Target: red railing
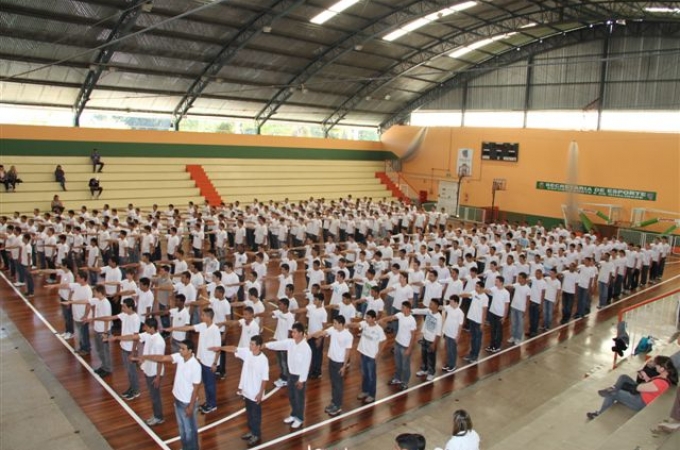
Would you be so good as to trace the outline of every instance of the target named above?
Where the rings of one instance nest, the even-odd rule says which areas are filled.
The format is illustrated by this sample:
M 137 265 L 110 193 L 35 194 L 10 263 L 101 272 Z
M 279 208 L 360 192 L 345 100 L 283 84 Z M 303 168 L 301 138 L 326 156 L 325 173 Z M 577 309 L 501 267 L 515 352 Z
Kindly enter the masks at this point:
M 618 319 L 617 324 L 623 321 L 626 314 L 630 312 L 653 303 L 663 300 L 680 293 L 680 288 L 675 290 L 650 299 L 641 302 L 631 306 L 626 307 L 620 310 L 618 314 Z M 613 368 L 615 368 L 618 359 L 618 355 L 615 351 L 614 355 Z M 629 347 L 632 351 L 635 343 L 631 341 Z

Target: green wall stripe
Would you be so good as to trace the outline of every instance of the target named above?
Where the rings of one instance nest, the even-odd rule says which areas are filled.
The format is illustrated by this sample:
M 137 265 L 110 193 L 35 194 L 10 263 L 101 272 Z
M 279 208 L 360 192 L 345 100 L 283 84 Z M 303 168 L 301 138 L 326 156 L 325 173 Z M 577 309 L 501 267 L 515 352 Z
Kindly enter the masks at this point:
M 0 150 L 3 155 L 42 156 L 89 156 L 93 148 L 97 148 L 102 156 L 204 158 L 242 158 L 265 159 L 296 159 L 319 160 L 358 160 L 381 161 L 388 159 L 396 159 L 396 155 L 388 151 L 371 151 L 340 149 L 306 148 L 294 148 L 247 146 L 174 144 L 124 143 L 85 141 L 56 141 L 34 140 L 0 139 Z
M 547 216 L 540 216 L 502 210 L 498 212 L 501 219 L 506 220 L 510 223 L 520 222 L 521 223 L 525 221 L 531 226 L 535 225 L 540 219 L 545 229 L 549 230 L 558 225 L 564 225 L 564 220 L 560 218 L 556 218 Z

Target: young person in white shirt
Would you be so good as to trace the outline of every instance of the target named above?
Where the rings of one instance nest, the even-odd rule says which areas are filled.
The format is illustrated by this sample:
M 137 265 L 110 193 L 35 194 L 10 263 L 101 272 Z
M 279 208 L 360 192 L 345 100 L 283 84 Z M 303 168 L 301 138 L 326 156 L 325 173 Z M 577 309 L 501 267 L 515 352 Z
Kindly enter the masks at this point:
M 598 273 L 597 269 L 592 262 L 592 258 L 586 257 L 584 260 L 583 265 L 579 266 L 578 271 L 577 298 L 577 308 L 576 315 L 573 317 L 576 319 L 580 318 L 590 313 L 591 303 L 595 288 L 595 280 Z
M 499 275 L 495 277 L 495 285 L 485 291 L 491 298 L 490 305 L 487 316 L 490 324 L 490 344 L 485 350 L 490 353 L 496 353 L 500 351 L 502 347 L 503 337 L 503 323 L 508 314 L 510 299 L 510 295 L 508 291 L 505 287 L 505 279 Z
M 243 365 L 238 389 L 245 402 L 246 413 L 249 431 L 240 437 L 246 440 L 249 446 L 253 446 L 261 441 L 261 428 L 262 416 L 261 403 L 264 399 L 266 385 L 269 378 L 269 365 L 267 357 L 262 352 L 263 341 L 260 335 L 250 337 L 249 347 L 241 347 L 227 346 L 213 349 L 230 352 L 243 361 Z
M 329 363 L 328 368 L 331 380 L 332 396 L 331 403 L 325 408 L 325 412 L 332 417 L 339 415 L 342 411 L 342 407 L 344 392 L 344 377 L 351 353 L 353 338 L 352 334 L 345 328 L 345 318 L 340 315 L 334 318 L 332 327 L 312 334 L 311 337 L 317 338 L 322 336 L 331 338 L 327 355 Z
M 415 342 L 415 336 L 417 329 L 417 324 L 415 319 L 411 313 L 412 306 L 410 301 L 404 301 L 401 306 L 401 312 L 384 318 L 380 322 L 381 326 L 389 322 L 398 321 L 399 325 L 396 332 L 394 352 L 395 358 L 395 373 L 389 384 L 398 387 L 403 390 L 407 390 L 411 374 L 410 361 L 412 352 Z
M 544 308 L 544 320 L 543 331 L 548 330 L 552 327 L 553 317 L 554 312 L 559 302 L 561 287 L 561 283 L 557 275 L 557 270 L 553 267 L 549 272 L 549 277 L 545 279 L 546 285 Z
M 561 324 L 565 324 L 571 320 L 578 281 L 578 273 L 576 270 L 577 266 L 575 262 L 569 264 L 567 269 L 562 271 L 560 275 L 562 283 L 562 313 Z
M 443 371 L 449 373 L 455 371 L 457 366 L 458 344 L 460 334 L 465 318 L 463 313 L 459 306 L 460 300 L 459 295 L 452 295 L 448 303 L 444 308 L 444 314 L 442 332 L 444 336 L 447 358 L 446 363 L 442 368 Z
M 111 351 L 109 345 L 109 337 L 111 330 L 111 324 L 107 321 L 101 321 L 95 320 L 93 326 L 95 341 L 95 349 L 100 360 L 100 366 L 94 370 L 101 378 L 106 377 L 112 374 Z M 111 305 L 105 295 L 105 290 L 103 286 L 99 285 L 94 287 L 94 297 L 90 299 L 86 307 L 85 317 L 88 322 L 93 321 L 89 318 L 91 312 L 93 318 L 107 317 L 111 315 Z
M 324 305 L 324 297 L 320 290 L 319 285 L 313 285 L 312 288 L 312 301 L 304 308 L 308 321 L 307 330 L 308 328 L 308 342 L 312 352 L 312 360 L 308 378 L 315 379 L 321 378 L 322 372 L 322 366 L 324 338 L 321 334 L 319 337 L 312 337 L 315 333 L 322 331 L 325 324 L 328 320 L 328 315 Z M 290 310 L 294 314 L 300 311 Z
M 134 300 L 131 298 L 127 298 L 122 301 L 122 312 L 117 315 L 98 317 L 93 318 L 94 321 L 109 321 L 120 320 L 121 324 L 121 335 L 117 336 L 113 335 L 108 338 L 110 342 L 120 341 L 123 363 L 129 382 L 129 388 L 120 395 L 126 400 L 132 400 L 140 396 L 136 364 L 132 360 L 136 353 L 136 345 L 133 345 L 134 335 L 138 335 L 140 328 L 140 322 L 139 317 L 135 311 Z
M 543 269 L 536 269 L 533 277 L 530 278 L 530 284 L 531 290 L 529 308 L 529 336 L 534 337 L 538 334 L 538 330 L 540 318 L 540 312 L 544 301 L 546 289 L 546 283 L 543 276 Z
M 386 336 L 383 329 L 377 322 L 377 316 L 375 310 L 368 310 L 364 316 L 364 320 L 359 323 L 348 324 L 347 327 L 353 328 L 357 328 L 361 331 L 361 335 L 357 349 L 360 354 L 360 361 L 362 378 L 361 393 L 356 398 L 366 404 L 372 403 L 375 401 L 377 389 L 377 370 L 376 365 L 377 355 L 381 353 L 384 349 L 386 341 Z
M 220 353 L 209 349 L 221 346 L 221 336 L 219 328 L 214 322 L 214 312 L 212 308 L 207 307 L 202 309 L 201 314 L 201 322 L 195 325 L 168 328 L 168 331 L 195 331 L 199 334 L 197 357 L 201 365 L 201 374 L 204 386 L 205 394 L 205 403 L 198 408 L 204 414 L 208 414 L 217 410 L 216 400 L 216 374 L 219 362 Z
M 511 333 L 508 343 L 519 344 L 524 340 L 524 318 L 526 311 L 527 304 L 531 291 L 530 287 L 527 283 L 527 274 L 523 272 L 520 272 L 517 277 L 517 282 L 512 285 L 513 291 L 513 295 L 510 307 Z
M 194 342 L 188 339 L 181 342 L 179 346 L 179 352 L 168 355 L 142 355 L 137 359 L 143 363 L 148 361 L 164 363 L 171 362 L 177 365 L 173 386 L 174 407 L 177 420 L 182 448 L 186 450 L 199 450 L 198 437 L 197 415 L 198 393 L 201 382 L 201 369 L 200 364 L 194 356 Z
M 289 311 L 290 301 L 286 298 L 280 298 L 277 303 L 279 307 L 272 312 L 272 318 L 276 320 L 276 327 L 274 333 L 274 340 L 279 341 L 284 341 L 288 339 L 296 317 Z M 278 351 L 276 355 L 280 371 L 280 377 L 273 383 L 278 387 L 287 387 L 289 372 L 287 361 L 287 353 L 284 351 Z M 310 353 L 310 363 L 311 361 L 311 351 Z
M 483 335 L 482 328 L 486 322 L 486 318 L 489 302 L 488 297 L 484 292 L 484 284 L 481 280 L 476 282 L 474 293 L 470 294 L 466 293 L 462 294 L 462 296 L 470 295 L 470 307 L 467 314 L 467 317 L 470 329 L 470 351 L 468 355 L 462 359 L 474 364 L 478 358 L 482 343 L 482 339 Z
M 265 348 L 272 350 L 277 351 L 277 360 L 279 354 L 285 355 L 286 359 L 288 392 L 289 402 L 291 406 L 291 412 L 290 416 L 284 419 L 284 423 L 290 424 L 291 428 L 298 429 L 304 421 L 304 415 L 306 386 L 310 368 L 312 356 L 312 351 L 307 340 L 305 338 L 305 333 L 304 324 L 297 322 L 292 325 L 290 332 L 292 338 L 280 339 L 265 344 Z
M 424 308 L 416 308 L 412 309 L 412 315 L 424 315 L 425 317 L 423 321 L 421 331 L 422 335 L 421 346 L 421 364 L 420 369 L 416 374 L 417 377 L 426 376 L 428 381 L 433 381 L 436 371 L 436 361 L 439 342 L 442 334 L 443 321 L 442 316 L 439 310 L 441 300 L 438 298 L 431 298 L 428 303 L 428 307 Z
M 143 332 L 138 334 L 128 335 L 117 338 L 122 341 L 133 341 L 136 348 L 139 343 L 143 344 L 142 358 L 137 358 L 142 361 L 141 368 L 144 374 L 152 402 L 152 406 L 153 416 L 146 420 L 147 425 L 154 426 L 164 423 L 164 419 L 160 389 L 161 383 L 161 379 L 164 374 L 164 368 L 162 363 L 148 360 L 146 357 L 151 355 L 160 356 L 165 354 L 166 343 L 158 331 L 158 323 L 156 319 L 152 317 L 148 317 L 143 324 Z

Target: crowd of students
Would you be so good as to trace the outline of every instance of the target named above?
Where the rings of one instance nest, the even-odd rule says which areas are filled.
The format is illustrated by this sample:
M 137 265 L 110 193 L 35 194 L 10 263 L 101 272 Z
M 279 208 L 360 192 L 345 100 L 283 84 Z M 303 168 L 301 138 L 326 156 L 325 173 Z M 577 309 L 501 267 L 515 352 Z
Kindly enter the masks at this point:
M 111 374 L 110 342 L 119 341 L 130 386 L 120 397 L 130 401 L 140 396 L 136 364 L 140 362 L 153 405 L 152 426 L 164 422 L 159 389 L 165 361 L 178 365 L 173 388 L 175 414 L 185 450 L 198 447 L 196 413 L 210 414 L 216 410 L 217 380 L 226 376 L 226 355 L 231 352 L 244 361 L 239 389 L 245 401 L 250 431 L 242 436 L 252 446 L 261 440 L 261 404 L 270 369 L 263 351 L 275 351 L 279 376 L 274 385 L 288 389 L 291 412 L 284 420 L 293 430 L 303 426 L 306 384 L 321 377 L 325 344 L 332 400 L 325 410 L 331 417 L 342 413 L 344 405 L 344 378 L 356 340 L 363 385 L 358 400 L 366 404 L 376 401 L 377 357 L 386 347 L 388 334 L 394 334 L 394 375 L 387 382 L 396 389 L 408 389 L 411 382 L 411 357 L 419 342 L 422 364 L 415 375 L 433 381 L 438 371 L 453 372 L 459 366 L 458 347 L 462 328 L 470 332 L 470 350 L 463 360 L 473 364 L 480 357 L 485 326 L 490 327 L 490 339 L 483 351 L 492 354 L 561 323 L 589 315 L 594 294 L 599 309 L 625 293 L 661 279 L 670 247 L 665 236 L 642 248 L 619 240 L 576 233 L 567 228 L 502 224 L 455 228 L 443 211 L 427 211 L 403 203 L 347 198 L 334 201 L 319 199 L 297 202 L 290 201 L 197 207 L 191 203 L 184 212 L 170 205 L 163 212 L 156 206 L 144 213 L 131 204 L 123 212 L 105 205 L 101 210 L 21 215 L 0 218 L 0 251 L 3 267 L 29 298 L 34 296 L 34 274 L 45 275 L 48 288 L 57 292 L 64 316 L 66 339 L 74 338 L 74 346 L 83 357 L 90 353 L 90 323 L 101 365 L 96 371 L 102 378 Z M 263 343 L 263 317 L 276 320 L 275 341 Z M 224 345 L 228 326 L 240 329 L 238 345 Z M 446 361 L 438 369 L 437 356 L 443 341 Z M 511 322 L 509 339 L 504 343 L 504 320 Z M 198 406 L 198 388 L 203 384 L 205 402 Z M 264 291 L 277 285 L 276 293 Z

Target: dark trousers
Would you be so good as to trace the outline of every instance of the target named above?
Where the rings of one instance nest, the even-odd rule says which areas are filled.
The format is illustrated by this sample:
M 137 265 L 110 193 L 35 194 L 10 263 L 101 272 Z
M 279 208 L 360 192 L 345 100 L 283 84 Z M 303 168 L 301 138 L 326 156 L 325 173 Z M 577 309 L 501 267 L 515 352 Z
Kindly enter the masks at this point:
M 471 341 L 470 345 L 470 349 L 469 358 L 472 360 L 477 360 L 480 352 L 481 346 L 482 337 L 481 324 L 478 323 L 472 320 L 469 321 L 470 337 Z
M 343 365 L 343 362 L 336 362 L 329 359 L 329 363 L 328 367 L 330 375 L 331 382 L 332 398 L 332 404 L 338 408 L 342 408 L 342 402 L 344 394 L 344 380 L 342 375 L 340 371 Z
M 204 385 L 205 397 L 205 401 L 208 407 L 216 406 L 216 377 L 215 373 L 211 371 L 211 366 L 208 366 L 201 364 L 202 374 L 202 380 Z
M 647 285 L 650 266 L 648 265 L 643 265 L 642 268 L 641 272 L 640 285 L 644 286 Z
M 261 404 L 246 398 L 245 402 L 247 417 L 248 426 L 252 435 L 257 437 L 261 437 L 261 431 L 262 411 Z
M 591 298 L 590 297 L 590 290 L 587 288 L 583 288 L 577 285 L 577 309 L 576 314 L 581 317 L 588 313 L 590 309 Z
M 288 376 L 288 395 L 291 408 L 291 416 L 301 421 L 304 421 L 305 398 L 306 390 L 306 382 L 302 384 L 302 388 L 298 388 L 296 385 L 300 377 L 299 375 L 290 373 Z
M 74 327 L 73 316 L 71 306 L 67 304 L 61 303 L 61 307 L 64 318 L 65 326 L 65 332 L 73 334 L 74 332 Z
M 287 382 L 289 374 L 288 370 L 287 357 L 287 351 L 277 351 L 276 354 L 277 360 L 280 370 L 280 379 Z
M 92 165 L 92 171 L 93 173 L 97 171 L 100 172 L 103 170 L 104 164 L 105 163 L 99 162 L 93 162 Z M 98 166 L 98 171 L 97 169 Z
M 422 339 L 421 342 L 421 362 L 420 371 L 427 371 L 429 375 L 435 375 L 436 365 L 436 347 L 433 351 L 431 348 L 432 342 Z
M 446 366 L 451 368 L 455 368 L 457 364 L 458 347 L 457 342 L 453 337 L 445 336 L 446 353 L 447 357 L 447 362 Z
M 529 304 L 529 335 L 534 336 L 538 333 L 538 329 L 540 317 L 540 304 L 530 301 Z
M 309 374 L 313 377 L 321 376 L 322 370 L 322 364 L 323 352 L 324 340 L 323 336 L 318 338 L 311 338 L 308 342 L 312 351 L 312 358 L 310 370 Z
M 494 313 L 490 313 L 486 316 L 489 320 L 490 326 L 490 347 L 494 349 L 501 349 L 502 347 L 503 334 L 502 321 L 503 317 L 495 315 Z
M 26 289 L 27 287 L 26 295 L 34 295 L 34 281 L 33 276 L 31 272 L 31 267 L 24 265 L 20 264 L 18 268 L 19 272 L 20 281 L 26 283 Z

